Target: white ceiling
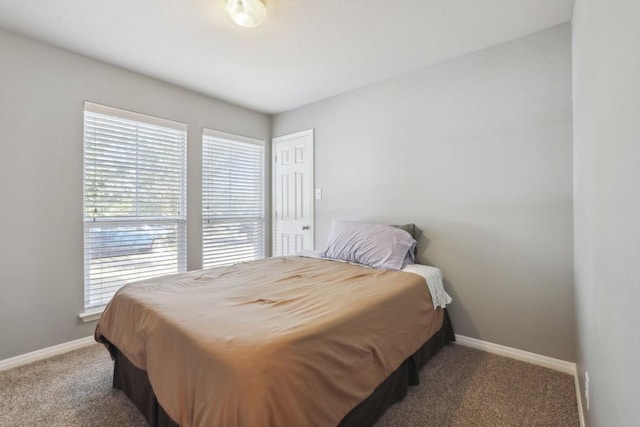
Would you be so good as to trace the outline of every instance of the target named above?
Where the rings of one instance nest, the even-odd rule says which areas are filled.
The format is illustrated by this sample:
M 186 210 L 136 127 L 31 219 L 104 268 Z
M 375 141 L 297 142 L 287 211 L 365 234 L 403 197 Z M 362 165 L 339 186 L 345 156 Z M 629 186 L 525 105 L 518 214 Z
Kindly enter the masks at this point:
M 0 28 L 135 71 L 227 101 L 266 113 L 278 113 L 362 86 L 569 21 L 572 13 L 573 0 L 266 0 L 267 18 L 261 26 L 249 30 L 235 25 L 226 14 L 222 0 L 0 0 Z

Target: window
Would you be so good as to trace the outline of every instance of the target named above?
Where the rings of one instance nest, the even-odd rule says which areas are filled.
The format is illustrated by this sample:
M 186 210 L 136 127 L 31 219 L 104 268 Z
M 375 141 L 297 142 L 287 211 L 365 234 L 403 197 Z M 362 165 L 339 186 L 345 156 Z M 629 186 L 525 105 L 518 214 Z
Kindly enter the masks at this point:
M 205 129 L 203 133 L 202 174 L 203 268 L 207 268 L 239 262 L 264 258 L 265 248 L 264 142 L 253 139 Z
M 84 219 L 85 311 L 97 309 L 107 304 L 115 292 L 127 282 L 186 270 L 186 125 L 162 119 L 85 102 L 84 119 Z

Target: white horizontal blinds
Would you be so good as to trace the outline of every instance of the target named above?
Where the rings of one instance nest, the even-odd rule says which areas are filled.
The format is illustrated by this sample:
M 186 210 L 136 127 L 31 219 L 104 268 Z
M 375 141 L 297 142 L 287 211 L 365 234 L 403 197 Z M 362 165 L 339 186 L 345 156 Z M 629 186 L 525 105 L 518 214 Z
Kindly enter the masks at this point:
M 85 273 L 85 309 L 97 308 L 106 304 L 120 287 L 128 282 L 186 270 L 186 125 L 86 102 L 84 114 L 84 245 Z
M 207 268 L 264 258 L 265 254 L 265 215 L 264 142 L 247 138 L 204 129 L 203 135 L 202 170 L 203 267 Z

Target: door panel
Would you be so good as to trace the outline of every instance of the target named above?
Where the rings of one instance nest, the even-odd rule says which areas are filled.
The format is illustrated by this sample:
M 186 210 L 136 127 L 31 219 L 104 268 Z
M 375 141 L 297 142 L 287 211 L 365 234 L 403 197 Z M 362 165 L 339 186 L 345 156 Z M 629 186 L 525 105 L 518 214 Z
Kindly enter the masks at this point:
M 312 250 L 314 246 L 314 209 L 313 190 L 314 186 L 313 167 L 313 130 L 309 130 L 273 139 L 273 199 L 274 213 L 273 239 L 274 245 L 273 256 L 293 255 L 302 250 Z

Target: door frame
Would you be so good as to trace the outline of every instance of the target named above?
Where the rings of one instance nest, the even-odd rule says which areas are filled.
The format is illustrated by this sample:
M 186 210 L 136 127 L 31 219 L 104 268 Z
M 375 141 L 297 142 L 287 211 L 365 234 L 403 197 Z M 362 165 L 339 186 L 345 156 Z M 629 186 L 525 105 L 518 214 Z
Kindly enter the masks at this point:
M 272 217 L 271 226 L 272 230 L 271 235 L 271 255 L 275 254 L 276 242 L 276 205 L 275 201 L 276 187 L 276 154 L 277 156 L 276 144 L 292 139 L 298 138 L 304 136 L 311 136 L 311 150 L 310 154 L 311 166 L 311 176 L 309 182 L 309 189 L 311 197 L 310 221 L 311 227 L 310 239 L 312 248 L 315 250 L 315 128 L 308 129 L 272 138 L 271 151 L 271 162 L 272 166 L 271 171 L 271 219 Z

